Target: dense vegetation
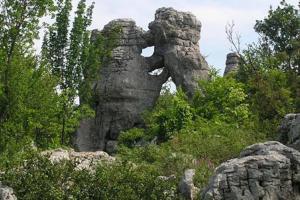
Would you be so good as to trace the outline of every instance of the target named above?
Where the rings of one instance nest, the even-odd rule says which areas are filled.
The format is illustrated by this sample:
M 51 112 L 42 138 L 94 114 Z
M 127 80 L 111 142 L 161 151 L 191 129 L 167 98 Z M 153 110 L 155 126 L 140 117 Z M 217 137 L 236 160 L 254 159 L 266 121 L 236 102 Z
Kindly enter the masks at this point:
M 276 139 L 276 130 L 282 117 L 289 112 L 300 112 L 300 25 L 299 8 L 288 4 L 284 1 L 275 9 L 271 9 L 265 19 L 257 21 L 254 28 L 260 37 L 259 42 L 250 45 L 240 53 L 241 59 L 239 70 L 225 77 L 219 77 L 213 69 L 210 80 L 199 82 L 199 91 L 190 101 L 180 89 L 174 94 L 164 89 L 154 110 L 145 113 L 146 128 L 129 130 L 121 134 L 117 156 L 121 160 L 115 164 L 99 166 L 95 173 L 74 170 L 74 163 L 66 162 L 60 165 L 54 164 L 35 154 L 40 150 L 70 145 L 70 139 L 80 119 L 93 114 L 93 98 L 90 86 L 97 77 L 93 76 L 101 64 L 101 58 L 108 55 L 113 45 L 114 32 L 111 38 L 105 38 L 100 35 L 94 42 L 90 42 L 90 33 L 88 29 L 91 22 L 93 6 L 87 7 L 84 0 L 79 2 L 72 28 L 69 28 L 71 7 L 71 0 L 46 1 L 18 0 L 1 0 L 0 25 L 0 171 L 7 172 L 0 177 L 0 181 L 13 187 L 20 199 L 158 199 L 179 198 L 177 188 L 179 180 L 184 170 L 188 168 L 196 168 L 196 185 L 201 188 L 206 184 L 215 167 L 225 160 L 235 157 L 245 146 L 262 141 Z M 55 22 L 47 27 L 41 55 L 36 56 L 33 46 L 34 41 L 38 36 L 41 16 L 54 15 Z M 172 175 L 177 177 L 166 182 L 156 177 Z M 79 105 L 75 100 L 79 97 Z M 26 157 L 27 163 L 22 162 Z

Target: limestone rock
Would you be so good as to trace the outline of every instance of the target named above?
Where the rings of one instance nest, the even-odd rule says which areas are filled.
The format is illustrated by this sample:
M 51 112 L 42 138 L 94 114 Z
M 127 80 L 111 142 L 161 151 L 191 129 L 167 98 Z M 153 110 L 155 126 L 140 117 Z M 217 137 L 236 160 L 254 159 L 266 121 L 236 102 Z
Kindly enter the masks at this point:
M 116 46 L 112 51 L 112 55 L 103 60 L 99 74 L 99 80 L 95 83 L 94 88 L 96 99 L 96 118 L 88 120 L 82 122 L 76 134 L 75 143 L 76 148 L 80 151 L 87 151 L 104 150 L 113 153 L 116 149 L 116 140 L 121 132 L 135 127 L 139 128 L 145 126 L 141 115 L 146 111 L 152 109 L 158 98 L 163 84 L 171 77 L 177 87 L 181 87 L 187 94 L 191 98 L 197 88 L 199 79 L 204 79 L 208 78 L 208 65 L 204 58 L 200 53 L 199 46 L 201 24 L 193 14 L 185 12 L 179 12 L 171 8 L 161 8 L 156 11 L 155 20 L 150 23 L 148 33 L 136 26 L 136 23 L 130 19 L 120 19 L 114 20 L 107 24 L 102 31 L 93 31 L 91 39 L 93 41 L 100 33 L 107 37 L 117 26 L 122 30 L 116 39 Z M 155 46 L 155 53 L 150 57 L 142 57 L 142 49 L 150 46 Z M 158 69 L 162 69 L 162 73 L 158 74 L 150 73 Z
M 207 188 L 202 192 L 201 199 L 206 200 L 276 200 L 283 199 L 296 200 L 300 199 L 300 175 L 300 152 L 286 146 L 278 142 L 268 142 L 264 143 L 261 143 L 250 146 L 243 150 L 238 158 L 230 160 L 222 164 L 216 169 L 215 174 L 211 179 Z
M 142 49 L 148 47 L 152 39 L 150 35 L 146 33 L 141 28 L 137 27 L 134 21 L 129 19 L 119 19 L 113 21 L 106 25 L 102 31 L 104 35 L 117 26 L 123 30 L 117 39 L 117 47 L 113 49 L 111 58 L 101 67 L 100 76 L 95 88 L 97 98 L 96 117 L 96 149 L 103 150 L 111 147 L 106 142 L 117 140 L 120 132 L 135 127 L 139 127 L 143 126 L 142 113 L 153 107 L 159 96 L 163 83 L 165 83 L 169 76 L 165 69 L 160 75 L 151 75 L 149 72 L 163 67 L 163 58 L 159 56 L 155 56 L 146 58 L 141 55 Z
M 53 150 L 50 150 L 42 152 L 41 155 L 46 156 L 48 156 L 50 161 L 53 163 L 58 163 L 64 160 L 76 161 L 76 169 L 79 170 L 85 169 L 92 170 L 97 164 L 105 162 L 107 163 L 111 163 L 115 161 L 114 157 L 108 155 L 108 153 L 102 151 L 90 152 L 75 152 L 74 150 L 70 149 L 67 150 L 63 149 L 57 149 Z
M 17 197 L 16 197 L 12 188 L 5 186 L 2 185 L 0 181 L 0 200 L 17 200 Z
M 287 114 L 282 121 L 280 126 L 279 129 L 280 136 L 279 137 L 279 141 L 284 144 L 288 146 L 297 149 L 299 152 L 300 150 L 300 114 Z
M 229 53 L 228 55 L 227 53 L 226 65 L 224 73 L 224 77 L 225 76 L 230 73 L 238 70 L 238 69 L 240 62 L 240 55 L 237 53 Z
M 179 190 L 182 195 L 187 199 L 191 200 L 196 199 L 197 193 L 198 195 L 199 190 L 198 188 L 194 186 L 193 180 L 195 175 L 195 169 L 187 169 L 186 171 L 185 169 L 184 175 L 181 180 L 179 186 Z
M 83 119 L 80 123 L 79 128 L 76 130 L 74 139 L 73 144 L 74 144 L 74 148 L 78 151 L 93 151 L 98 149 L 95 149 L 95 135 L 93 134 L 95 131 L 95 119 L 91 118 L 87 118 L 89 119 Z
M 154 21 L 149 24 L 150 34 L 153 35 L 155 51 L 154 54 L 164 57 L 164 66 L 168 69 L 173 80 L 177 87 L 181 87 L 187 94 L 191 98 L 198 86 L 198 79 L 207 79 L 208 77 L 209 68 L 207 63 L 204 58 L 200 53 L 199 45 L 201 24 L 192 13 L 175 11 L 173 8 L 159 8 L 156 12 Z

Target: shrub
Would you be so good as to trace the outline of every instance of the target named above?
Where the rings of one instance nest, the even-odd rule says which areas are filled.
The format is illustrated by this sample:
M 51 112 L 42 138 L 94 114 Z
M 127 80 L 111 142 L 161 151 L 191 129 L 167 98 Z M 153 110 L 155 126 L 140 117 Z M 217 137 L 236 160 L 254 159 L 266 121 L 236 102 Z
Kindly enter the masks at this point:
M 147 124 L 149 129 L 150 129 L 148 134 L 155 136 L 157 136 L 159 141 L 166 141 L 171 138 L 173 134 L 192 123 L 194 111 L 190 104 L 188 103 L 187 98 L 182 90 L 178 90 L 175 95 L 167 95 L 161 98 L 155 109 L 146 117 Z
M 215 77 L 208 81 L 199 81 L 200 90 L 195 96 L 193 101 L 193 105 L 196 111 L 197 115 L 209 120 L 219 120 L 226 121 L 232 123 L 236 122 L 240 123 L 249 117 L 249 110 L 248 105 L 245 100 L 247 96 L 244 90 L 244 86 L 242 83 L 238 83 L 236 80 L 231 77 L 226 78 L 219 77 Z
M 125 132 L 123 132 L 121 133 L 118 139 L 118 143 L 129 147 L 133 147 L 134 146 L 139 142 L 145 137 L 144 129 L 134 128 L 129 130 Z
M 154 168 L 149 165 L 136 165 L 130 162 L 118 162 L 111 164 L 103 164 L 98 166 L 94 172 L 83 170 L 79 171 L 75 169 L 75 163 L 70 161 L 64 161 L 53 165 L 48 158 L 32 155 L 32 157 L 18 167 L 7 169 L 4 175 L 0 177 L 0 181 L 14 189 L 18 199 L 43 199 L 47 200 L 64 199 L 124 199 L 173 199 L 177 197 L 176 189 L 177 187 L 176 180 L 170 180 L 166 181 L 162 179 L 158 178 L 159 174 Z

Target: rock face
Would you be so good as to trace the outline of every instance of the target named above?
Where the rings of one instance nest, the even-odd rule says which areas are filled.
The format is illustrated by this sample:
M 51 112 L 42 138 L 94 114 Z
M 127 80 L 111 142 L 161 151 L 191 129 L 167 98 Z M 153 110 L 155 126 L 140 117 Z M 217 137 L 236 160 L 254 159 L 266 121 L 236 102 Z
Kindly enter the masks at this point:
M 131 19 L 122 19 L 114 20 L 107 24 L 101 32 L 104 36 L 109 34 L 112 30 L 118 27 L 122 30 L 117 39 L 116 46 L 113 50 L 110 58 L 105 59 L 105 63 L 101 67 L 99 79 L 95 85 L 96 107 L 96 119 L 83 121 L 76 134 L 75 145 L 79 151 L 87 151 L 104 150 L 114 152 L 116 149 L 116 140 L 121 132 L 134 127 L 143 127 L 142 114 L 153 107 L 159 97 L 162 85 L 169 79 L 170 75 L 177 86 L 182 88 L 191 98 L 198 85 L 198 79 L 204 79 L 208 78 L 208 65 L 203 57 L 200 53 L 198 44 L 200 37 L 201 24 L 192 13 L 179 12 L 171 8 L 162 8 L 157 10 L 154 21 L 149 24 L 150 31 L 146 32 L 135 25 L 137 24 Z M 150 57 L 143 57 L 141 54 L 143 49 L 154 45 L 155 49 L 154 54 Z M 162 73 L 158 75 L 150 73 L 157 69 L 162 69 Z M 92 37 L 93 39 L 100 32 L 94 31 Z
M 50 161 L 53 163 L 58 163 L 64 160 L 67 160 L 76 161 L 76 169 L 79 170 L 85 169 L 89 170 L 93 170 L 93 169 L 97 164 L 105 162 L 110 163 L 115 161 L 115 158 L 110 156 L 105 152 L 101 151 L 91 152 L 75 152 L 74 150 L 54 149 L 56 150 L 51 150 L 42 152 L 41 155 L 48 156 Z
M 121 27 L 122 31 L 117 40 L 117 47 L 113 50 L 111 59 L 105 65 L 101 67 L 100 78 L 96 85 L 97 106 L 96 109 L 96 133 L 97 137 L 96 144 L 96 149 L 106 149 L 108 140 L 111 145 L 117 139 L 121 131 L 136 127 L 143 126 L 142 113 L 153 107 L 159 96 L 163 82 L 164 84 L 169 77 L 166 69 L 159 75 L 152 75 L 148 73 L 158 68 L 163 67 L 163 58 L 158 56 L 147 58 L 141 56 L 142 49 L 150 46 L 151 41 L 151 37 L 140 28 L 136 26 L 135 22 L 129 19 L 119 19 L 111 22 L 105 26 L 102 32 L 106 34 L 115 27 Z
M 240 55 L 237 53 L 229 53 L 228 55 L 227 53 L 226 65 L 224 73 L 224 77 L 225 76 L 231 72 L 237 71 L 238 69 L 238 68 L 240 61 Z
M 280 132 L 279 141 L 282 143 L 288 146 L 297 149 L 299 152 L 300 150 L 300 114 L 287 114 L 282 121 L 282 122 L 279 128 L 279 134 Z
M 199 191 L 199 188 L 195 187 L 194 184 L 193 180 L 195 175 L 195 169 L 187 169 L 189 170 L 185 170 L 184 175 L 181 180 L 179 186 L 179 190 L 181 194 L 186 198 L 184 199 L 194 200 L 192 199 L 197 199 L 196 197 Z
M 16 197 L 12 188 L 8 187 L 2 185 L 0 181 L 0 200 L 17 200 L 17 197 Z
M 79 127 L 76 131 L 73 143 L 74 143 L 74 148 L 79 151 L 90 151 L 97 150 L 94 143 L 96 135 L 92 133 L 95 133 L 95 119 L 91 118 L 87 118 L 89 119 L 83 119 L 80 123 Z
M 207 79 L 208 77 L 209 68 L 207 63 L 204 58 L 200 53 L 199 46 L 201 24 L 194 15 L 190 13 L 177 11 L 172 8 L 159 8 L 156 12 L 154 21 L 149 24 L 150 34 L 154 36 L 155 55 L 162 56 L 164 59 L 164 66 L 168 69 L 173 80 L 177 87 L 180 87 L 187 93 L 188 97 L 192 97 L 198 85 L 198 79 Z
M 211 179 L 208 187 L 202 192 L 201 199 L 206 200 L 278 200 L 283 199 L 296 200 L 300 199 L 300 152 L 288 147 L 278 142 L 267 142 L 250 146 L 240 153 L 240 157 L 235 159 L 230 160 L 222 164 L 216 169 L 215 174 Z

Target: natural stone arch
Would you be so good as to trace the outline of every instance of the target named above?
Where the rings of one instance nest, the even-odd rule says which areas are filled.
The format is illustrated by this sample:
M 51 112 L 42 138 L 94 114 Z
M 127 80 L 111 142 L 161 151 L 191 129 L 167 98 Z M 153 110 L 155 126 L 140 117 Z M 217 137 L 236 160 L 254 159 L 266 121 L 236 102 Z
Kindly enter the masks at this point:
M 108 60 L 101 68 L 99 75 L 99 80 L 95 85 L 95 93 L 97 97 L 96 118 L 86 121 L 77 132 L 77 138 L 84 138 L 85 142 L 76 141 L 78 150 L 82 150 L 81 144 L 85 145 L 85 151 L 90 145 L 90 150 L 102 150 L 113 151 L 118 137 L 121 132 L 129 129 L 135 127 L 143 126 L 142 114 L 153 107 L 159 96 L 162 86 L 168 79 L 171 76 L 177 87 L 181 87 L 191 99 L 198 85 L 198 80 L 208 78 L 208 65 L 200 53 L 198 43 L 200 39 L 200 32 L 201 24 L 192 13 L 179 12 L 171 8 L 162 8 L 157 10 L 154 21 L 150 23 L 148 33 L 136 26 L 136 23 L 130 19 L 122 19 L 114 20 L 107 24 L 101 32 L 104 35 L 109 33 L 118 25 L 122 30 L 118 37 L 116 47 L 112 50 L 112 55 Z M 146 57 L 142 56 L 142 50 L 150 46 L 154 46 L 154 52 L 152 56 Z M 163 68 L 161 74 L 151 74 L 155 69 Z M 97 34 L 96 30 L 93 34 Z

